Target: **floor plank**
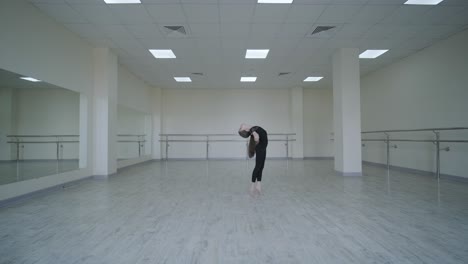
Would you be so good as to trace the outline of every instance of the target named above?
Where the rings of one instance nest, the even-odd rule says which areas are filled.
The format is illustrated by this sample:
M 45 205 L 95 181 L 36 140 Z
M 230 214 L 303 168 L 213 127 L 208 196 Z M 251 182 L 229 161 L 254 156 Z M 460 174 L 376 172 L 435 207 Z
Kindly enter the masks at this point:
M 262 195 L 249 196 L 250 175 L 255 163 L 242 161 L 176 161 L 148 163 L 124 169 L 106 181 L 88 180 L 70 188 L 0 209 L 0 263 L 234 263 L 468 263 L 468 184 L 445 180 L 438 181 L 430 177 L 398 172 L 388 172 L 381 168 L 364 166 L 364 177 L 343 177 L 334 175 L 332 160 L 310 161 L 267 160 L 264 174 Z

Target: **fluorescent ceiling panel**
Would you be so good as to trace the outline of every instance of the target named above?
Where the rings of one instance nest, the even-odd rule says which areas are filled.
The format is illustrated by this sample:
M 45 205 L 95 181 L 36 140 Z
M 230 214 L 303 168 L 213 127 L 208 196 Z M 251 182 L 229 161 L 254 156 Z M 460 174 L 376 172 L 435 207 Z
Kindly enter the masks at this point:
M 139 4 L 142 2 L 139 0 L 104 0 L 106 4 Z
M 191 78 L 189 77 L 174 77 L 174 79 L 178 82 L 192 82 Z
M 359 58 L 364 59 L 372 59 L 376 58 L 380 56 L 389 50 L 367 50 L 365 51 L 359 55 Z
M 258 0 L 258 3 L 275 4 L 290 4 L 294 1 L 292 0 Z
M 20 79 L 21 79 L 33 82 L 42 82 L 40 80 L 30 77 L 20 77 Z
M 258 77 L 241 77 L 240 81 L 243 82 L 255 82 L 257 78 Z
M 170 49 L 161 50 L 157 49 L 150 49 L 149 51 L 152 53 L 155 58 L 176 58 L 176 57 L 172 50 Z
M 246 53 L 245 58 L 250 59 L 265 59 L 267 56 L 269 52 L 269 49 L 247 49 Z
M 303 81 L 306 82 L 316 82 L 322 79 L 324 77 L 308 77 Z
M 404 3 L 404 4 L 409 5 L 436 5 L 443 1 L 444 0 L 409 0 Z

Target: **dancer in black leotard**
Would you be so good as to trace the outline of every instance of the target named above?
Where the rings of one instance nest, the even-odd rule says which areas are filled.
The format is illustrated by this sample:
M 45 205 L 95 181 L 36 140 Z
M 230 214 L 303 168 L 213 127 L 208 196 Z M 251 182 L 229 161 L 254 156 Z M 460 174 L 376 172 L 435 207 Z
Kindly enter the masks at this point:
M 262 127 L 256 126 L 251 126 L 244 124 L 242 124 L 239 130 L 239 135 L 247 139 L 249 136 L 254 139 L 255 145 L 256 164 L 252 174 L 252 184 L 250 190 L 252 194 L 256 189 L 261 194 L 261 186 L 262 174 L 265 162 L 266 156 L 266 151 L 268 143 L 268 138 L 267 133 Z M 249 146 L 250 150 L 253 146 Z

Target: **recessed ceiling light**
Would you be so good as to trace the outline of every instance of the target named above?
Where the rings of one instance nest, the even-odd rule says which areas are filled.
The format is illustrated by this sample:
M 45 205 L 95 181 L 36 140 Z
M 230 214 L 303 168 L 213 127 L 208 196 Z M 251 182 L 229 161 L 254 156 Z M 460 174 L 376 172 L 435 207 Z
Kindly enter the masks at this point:
M 389 50 L 367 50 L 365 51 L 359 55 L 359 58 L 364 59 L 373 59 L 378 57 L 387 52 Z
M 294 1 L 292 0 L 258 0 L 258 3 L 262 3 L 277 4 L 290 4 Z
M 303 81 L 306 82 L 316 82 L 322 79 L 324 77 L 308 77 Z
M 257 78 L 258 77 L 241 77 L 240 81 L 243 82 L 255 82 Z
M 262 59 L 266 58 L 269 52 L 269 49 L 247 49 L 246 53 L 245 58 L 250 59 Z
M 172 50 L 170 49 L 151 49 L 149 50 L 155 58 L 176 58 L 176 57 Z
M 174 79 L 178 82 L 192 82 L 191 78 L 189 77 L 174 77 Z
M 20 77 L 20 79 L 21 79 L 33 82 L 42 82 L 40 80 L 30 77 Z
M 411 5 L 436 5 L 443 1 L 444 0 L 409 0 L 404 3 L 404 4 Z
M 104 0 L 106 4 L 138 4 L 142 2 L 139 0 Z

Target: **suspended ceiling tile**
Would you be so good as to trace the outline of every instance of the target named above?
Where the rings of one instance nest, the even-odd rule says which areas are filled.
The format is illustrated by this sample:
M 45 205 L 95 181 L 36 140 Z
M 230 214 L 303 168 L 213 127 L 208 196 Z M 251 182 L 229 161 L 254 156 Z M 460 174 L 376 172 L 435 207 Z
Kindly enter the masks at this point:
M 290 7 L 290 5 L 282 5 L 284 4 L 274 5 L 260 4 L 256 6 L 253 18 L 253 23 L 283 23 L 286 17 Z
M 120 24 L 120 22 L 117 17 L 116 17 L 108 6 L 104 5 L 93 5 L 78 4 L 74 5 L 71 5 L 73 9 L 74 9 L 82 15 L 89 21 L 94 24 Z
M 146 9 L 153 19 L 158 23 L 163 24 L 167 23 L 172 24 L 182 23 L 186 23 L 186 17 L 182 8 L 181 4 L 161 4 L 159 5 L 145 5 Z
M 153 22 L 153 20 L 149 15 L 142 5 L 111 5 L 110 7 L 113 13 L 117 16 L 120 23 L 125 24 L 149 24 Z
M 250 23 L 252 20 L 254 12 L 255 5 L 252 4 L 248 5 L 242 4 L 244 5 L 238 5 L 240 4 L 235 5 L 231 4 L 232 5 L 220 5 L 219 9 L 220 13 L 220 21 L 222 24 L 229 23 Z
M 221 37 L 226 38 L 245 38 L 249 36 L 250 28 L 250 24 L 231 23 L 229 24 L 221 24 L 221 29 L 220 34 L 221 32 Z
M 88 23 L 88 20 L 81 15 L 67 4 L 36 4 L 36 8 L 37 7 L 42 11 L 51 17 L 58 21 L 62 23 Z
M 324 5 L 292 5 L 288 12 L 287 17 L 284 22 L 287 23 L 315 23 L 315 22 L 326 8 L 328 6 Z
M 218 5 L 200 5 L 188 4 L 184 4 L 183 7 L 184 12 L 186 15 L 189 24 L 190 23 L 219 23 L 219 10 Z
M 364 24 L 368 24 L 366 25 L 378 23 L 382 21 L 398 8 L 397 6 L 389 5 L 365 5 L 349 20 L 351 23 Z
M 98 25 L 97 28 L 106 36 L 110 38 L 133 38 L 133 35 L 122 25 Z
M 251 25 L 250 37 L 254 37 L 256 38 L 260 37 L 269 38 L 275 38 L 281 30 L 282 28 L 282 24 L 278 23 L 264 23 L 258 24 L 260 23 L 256 23 Z
M 310 24 L 297 24 L 287 23 L 289 24 L 284 24 L 281 26 L 281 30 L 279 31 L 277 35 L 278 37 L 297 38 L 302 38 L 306 36 L 310 31 L 312 29 L 312 25 Z
M 78 35 L 83 38 L 102 38 L 102 32 L 101 32 L 92 24 L 65 24 L 66 29 L 67 28 Z
M 316 22 L 316 23 L 320 24 L 333 23 L 348 23 L 358 12 L 362 7 L 361 5 L 331 5 L 333 6 L 328 6 L 323 12 Z
M 132 35 L 137 38 L 162 38 L 164 37 L 159 30 L 157 25 L 153 24 L 146 24 L 142 25 L 125 25 L 125 26 Z
M 426 13 L 430 10 L 431 6 L 427 6 L 403 5 L 394 10 L 392 13 L 381 21 L 379 23 L 383 24 L 392 25 L 402 25 L 402 26 L 410 24 L 414 21 L 416 21 L 420 18 Z
M 189 26 L 191 30 L 191 36 L 195 38 L 206 37 L 219 37 L 220 35 L 220 24 L 216 23 L 193 23 L 189 25 Z

